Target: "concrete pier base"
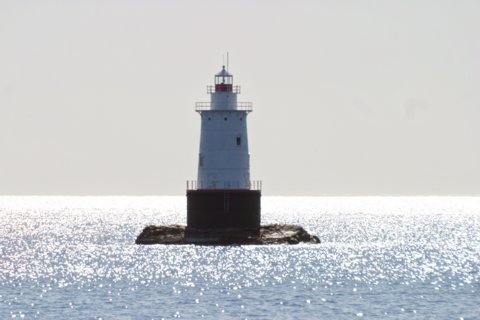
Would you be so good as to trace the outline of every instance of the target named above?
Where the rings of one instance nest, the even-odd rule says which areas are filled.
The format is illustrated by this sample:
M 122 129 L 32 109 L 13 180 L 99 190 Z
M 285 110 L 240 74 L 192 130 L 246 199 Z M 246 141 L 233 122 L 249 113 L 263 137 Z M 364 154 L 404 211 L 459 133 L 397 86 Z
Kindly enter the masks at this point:
M 257 190 L 217 189 L 199 189 L 197 190 L 187 190 L 187 227 L 194 234 L 200 235 L 202 230 L 216 230 L 228 232 L 227 230 L 239 230 L 243 231 L 252 230 L 258 230 L 260 226 L 260 214 L 261 208 L 260 203 L 261 195 L 261 191 Z

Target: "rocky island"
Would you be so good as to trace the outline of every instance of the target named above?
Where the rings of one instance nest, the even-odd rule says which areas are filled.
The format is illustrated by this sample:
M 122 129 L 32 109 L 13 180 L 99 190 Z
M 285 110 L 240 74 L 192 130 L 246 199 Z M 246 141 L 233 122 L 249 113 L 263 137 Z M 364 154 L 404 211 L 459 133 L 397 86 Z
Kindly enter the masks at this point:
M 306 230 L 300 226 L 288 224 L 271 224 L 262 226 L 261 225 L 259 230 L 255 232 L 249 231 L 234 231 L 236 232 L 205 230 L 193 232 L 188 230 L 186 226 L 182 225 L 155 226 L 153 225 L 145 227 L 134 243 L 138 244 L 173 244 L 177 245 L 186 244 L 213 245 L 258 245 L 281 244 L 289 244 L 308 243 L 315 244 L 320 243 L 319 237 L 309 234 Z

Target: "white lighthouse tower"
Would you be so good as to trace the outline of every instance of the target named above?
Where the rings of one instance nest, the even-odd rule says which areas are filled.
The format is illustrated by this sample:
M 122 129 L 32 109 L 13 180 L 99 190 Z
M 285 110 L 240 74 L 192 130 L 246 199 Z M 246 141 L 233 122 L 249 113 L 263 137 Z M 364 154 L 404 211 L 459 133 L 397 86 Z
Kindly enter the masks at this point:
M 233 86 L 233 76 L 223 67 L 221 71 L 215 75 L 215 86 L 209 86 L 207 91 L 211 96 L 210 102 L 200 102 L 196 104 L 196 110 L 201 116 L 201 133 L 197 184 L 199 189 L 250 189 L 249 153 L 248 148 L 247 125 L 247 116 L 252 110 L 252 104 L 248 102 L 237 103 L 237 94 L 241 92 L 239 86 Z
M 237 102 L 237 96 L 240 92 L 240 86 L 233 86 L 233 76 L 223 66 L 221 71 L 214 76 L 214 86 L 208 86 L 207 91 L 210 95 L 210 102 L 197 102 L 195 110 L 201 115 L 201 131 L 197 181 L 187 183 L 187 228 L 192 234 L 199 230 L 258 230 L 260 223 L 260 183 L 250 181 L 250 172 L 247 127 L 247 116 L 252 110 L 252 102 Z

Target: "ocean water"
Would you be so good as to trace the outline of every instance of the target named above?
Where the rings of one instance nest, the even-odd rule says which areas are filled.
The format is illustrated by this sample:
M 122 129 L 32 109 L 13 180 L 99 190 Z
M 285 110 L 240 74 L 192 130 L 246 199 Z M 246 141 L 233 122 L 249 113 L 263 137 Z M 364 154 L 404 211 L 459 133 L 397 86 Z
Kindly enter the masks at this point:
M 472 197 L 262 197 L 263 223 L 282 222 L 300 224 L 320 238 L 322 243 L 318 245 L 238 246 L 138 246 L 133 243 L 145 225 L 156 224 L 185 223 L 186 197 L 0 197 L 0 319 L 174 319 L 316 319 L 480 319 L 480 198 Z

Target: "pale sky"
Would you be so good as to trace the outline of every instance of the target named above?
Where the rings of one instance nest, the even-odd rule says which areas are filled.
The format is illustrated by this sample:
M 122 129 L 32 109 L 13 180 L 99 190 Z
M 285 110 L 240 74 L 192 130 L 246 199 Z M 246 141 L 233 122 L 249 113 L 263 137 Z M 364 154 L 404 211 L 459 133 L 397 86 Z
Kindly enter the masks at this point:
M 428 0 L 376 1 L 369 0 L 281 1 L 277 0 L 73 1 L 18 1 L 0 0 L 0 194 L 113 195 L 181 195 L 185 193 L 185 180 L 196 178 L 201 118 L 194 111 L 195 101 L 208 101 L 206 86 L 212 84 L 214 74 L 220 70 L 224 53 L 230 52 L 230 70 L 243 90 L 238 101 L 252 101 L 254 109 L 248 119 L 252 179 L 263 180 L 263 193 L 267 195 L 480 195 L 480 1 L 453 0 L 449 1 Z

